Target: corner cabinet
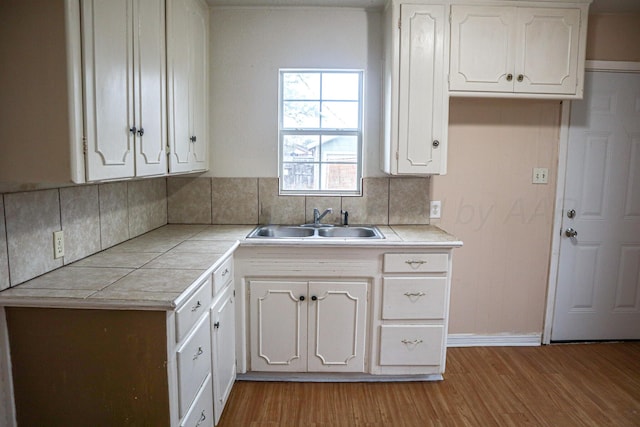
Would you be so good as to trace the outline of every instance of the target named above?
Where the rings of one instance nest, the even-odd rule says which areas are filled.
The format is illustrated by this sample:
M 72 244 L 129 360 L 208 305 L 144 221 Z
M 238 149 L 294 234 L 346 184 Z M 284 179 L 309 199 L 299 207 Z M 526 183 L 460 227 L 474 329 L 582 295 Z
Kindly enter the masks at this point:
M 515 7 L 512 2 L 505 2 L 505 6 L 451 5 L 451 49 L 449 87 L 452 96 L 505 96 L 529 98 L 554 98 L 561 99 L 582 98 L 583 92 L 588 2 L 539 2 L 540 7 Z
M 448 93 L 446 87 L 446 71 L 448 67 L 448 13 L 444 4 L 417 4 L 392 1 L 385 8 L 384 23 L 385 27 L 384 48 L 385 59 L 384 82 L 384 143 L 382 147 L 381 159 L 383 171 L 392 175 L 411 174 L 446 174 L 448 115 Z
M 167 0 L 167 55 L 168 59 L 169 163 L 169 173 L 182 173 L 208 170 L 208 146 L 209 142 L 207 124 L 208 98 L 208 29 L 209 23 L 207 6 L 199 0 Z

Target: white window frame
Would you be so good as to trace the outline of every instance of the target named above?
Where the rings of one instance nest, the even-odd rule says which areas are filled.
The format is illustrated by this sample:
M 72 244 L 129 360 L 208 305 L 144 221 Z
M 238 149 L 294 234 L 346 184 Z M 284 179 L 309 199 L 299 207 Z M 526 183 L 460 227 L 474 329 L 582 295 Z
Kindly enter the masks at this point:
M 362 196 L 363 146 L 364 74 L 363 69 L 315 69 L 295 68 L 293 69 L 280 69 L 278 76 L 279 87 L 278 110 L 278 160 L 279 194 L 284 195 L 335 196 Z M 284 99 L 283 77 L 284 73 L 314 73 L 318 74 L 339 73 L 350 73 L 359 74 L 359 82 L 358 129 L 323 128 L 283 128 L 283 106 L 286 99 Z M 283 188 L 284 182 L 284 137 L 289 135 L 316 135 L 320 137 L 327 136 L 357 136 L 357 141 L 356 186 L 355 190 L 292 190 Z M 340 162 L 328 161 L 323 161 L 321 157 L 316 161 L 310 162 L 299 162 L 302 164 L 306 163 L 318 165 L 320 183 L 322 180 L 322 165 L 328 163 L 335 164 Z M 323 99 L 321 94 L 319 102 L 332 100 Z M 345 162 L 345 164 L 353 164 L 353 162 Z

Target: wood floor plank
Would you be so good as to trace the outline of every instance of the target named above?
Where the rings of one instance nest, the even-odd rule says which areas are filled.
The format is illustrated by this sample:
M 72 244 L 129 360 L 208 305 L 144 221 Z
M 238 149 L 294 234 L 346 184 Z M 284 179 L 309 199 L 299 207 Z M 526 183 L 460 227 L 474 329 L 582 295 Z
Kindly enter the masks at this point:
M 446 380 L 437 382 L 359 383 L 310 383 L 237 381 L 233 389 L 218 427 L 252 426 L 256 427 L 295 426 L 325 427 L 358 426 L 413 427 L 436 426 L 563 426 L 595 426 L 640 427 L 640 342 L 620 343 L 568 344 L 537 347 L 477 347 L 448 349 Z

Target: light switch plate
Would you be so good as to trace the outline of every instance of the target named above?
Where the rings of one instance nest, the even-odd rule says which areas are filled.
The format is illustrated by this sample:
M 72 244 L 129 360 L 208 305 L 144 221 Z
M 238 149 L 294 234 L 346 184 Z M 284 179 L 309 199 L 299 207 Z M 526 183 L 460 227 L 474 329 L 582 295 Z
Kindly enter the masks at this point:
M 547 184 L 548 182 L 548 168 L 533 168 L 533 172 L 532 181 L 533 184 Z

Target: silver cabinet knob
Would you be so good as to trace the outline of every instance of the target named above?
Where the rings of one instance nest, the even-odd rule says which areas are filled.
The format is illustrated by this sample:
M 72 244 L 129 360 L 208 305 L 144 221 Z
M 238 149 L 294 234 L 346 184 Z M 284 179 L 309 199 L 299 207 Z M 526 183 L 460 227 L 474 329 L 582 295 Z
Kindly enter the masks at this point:
M 565 235 L 570 238 L 576 237 L 578 234 L 578 232 L 572 228 L 568 228 L 565 232 Z

